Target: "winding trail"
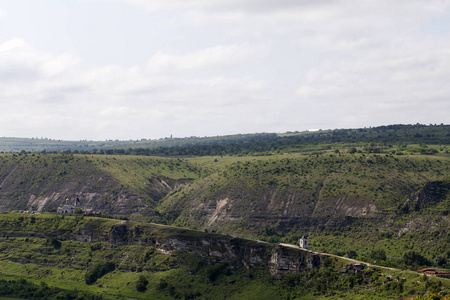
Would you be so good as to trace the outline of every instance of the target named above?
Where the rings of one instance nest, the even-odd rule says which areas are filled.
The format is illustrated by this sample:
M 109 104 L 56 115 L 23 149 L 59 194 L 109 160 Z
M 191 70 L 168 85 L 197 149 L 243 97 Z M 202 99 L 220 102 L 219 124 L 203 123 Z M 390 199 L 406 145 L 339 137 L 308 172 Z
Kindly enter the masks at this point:
M 280 243 L 278 244 L 285 247 L 293 248 L 305 251 L 316 254 L 334 257 L 347 260 L 355 263 L 362 264 L 367 266 L 379 268 L 388 270 L 399 271 L 404 271 L 404 270 L 388 267 L 373 264 L 366 262 L 348 258 L 328 253 L 301 248 L 298 246 L 290 244 Z
M 387 270 L 396 271 L 408 272 L 420 274 L 414 271 L 405 270 L 389 267 L 382 266 L 366 262 L 348 258 L 328 253 L 312 250 L 302 248 L 296 245 L 283 243 L 278 243 L 279 246 L 286 247 L 296 249 L 309 252 L 315 254 L 338 258 L 346 260 L 354 263 L 361 264 L 366 266 L 378 268 Z M 180 229 L 199 232 L 204 232 L 204 231 L 192 229 L 184 227 L 180 227 L 155 223 L 150 223 L 148 224 L 159 226 L 171 228 L 176 229 Z M 265 241 L 252 239 L 233 235 L 228 235 L 232 237 L 255 242 L 259 243 L 270 244 L 269 242 Z

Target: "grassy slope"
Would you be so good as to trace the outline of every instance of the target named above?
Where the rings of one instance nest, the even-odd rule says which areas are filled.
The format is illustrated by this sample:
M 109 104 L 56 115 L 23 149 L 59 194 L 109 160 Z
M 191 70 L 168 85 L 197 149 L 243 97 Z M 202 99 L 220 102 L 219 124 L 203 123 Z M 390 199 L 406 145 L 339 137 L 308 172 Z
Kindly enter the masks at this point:
M 275 241 L 294 242 L 305 233 L 311 235 L 311 242 L 315 249 L 331 252 L 345 253 L 352 248 L 361 256 L 367 256 L 374 246 L 385 249 L 390 259 L 398 261 L 406 250 L 415 250 L 432 259 L 445 254 L 450 240 L 446 230 L 449 226 L 448 210 L 450 206 L 450 194 L 435 203 L 424 204 L 415 211 L 405 213 L 401 211 L 402 205 L 429 182 L 449 179 L 450 173 L 450 158 L 440 156 L 400 156 L 348 154 L 319 156 L 284 155 L 278 157 L 236 158 L 198 159 L 199 163 L 218 170 L 211 175 L 194 183 L 175 193 L 168 195 L 159 207 L 179 225 L 265 239 Z
M 136 204 L 139 208 L 146 204 L 153 207 L 157 201 L 173 189 L 193 179 L 197 178 L 202 174 L 202 170 L 190 163 L 183 160 L 145 157 L 137 157 L 52 154 L 39 154 L 4 154 L 0 156 L 0 198 L 3 209 L 17 209 L 28 210 L 35 209 L 42 204 L 45 209 L 55 209 L 67 197 L 71 199 L 78 193 L 82 201 L 91 194 L 97 193 L 95 203 L 88 203 L 98 210 L 108 210 L 114 212 L 114 205 L 118 205 L 118 195 L 125 197 L 134 195 L 135 203 L 129 203 L 130 207 Z M 34 204 L 32 200 L 37 198 L 42 199 Z M 43 201 L 48 197 L 51 201 Z
M 145 247 L 135 244 L 123 246 L 100 242 L 89 243 L 66 240 L 64 234 L 56 236 L 58 240 L 62 240 L 60 248 L 54 247 L 45 235 L 66 231 L 72 233 L 85 228 L 96 229 L 99 236 L 106 236 L 112 226 L 121 223 L 117 220 L 44 215 L 0 214 L 1 226 L 10 237 L 0 237 L 0 279 L 17 279 L 22 278 L 37 284 L 44 282 L 50 286 L 66 289 L 75 289 L 103 295 L 107 300 L 122 296 L 126 299 L 167 299 L 180 298 L 203 299 L 217 299 L 225 296 L 229 299 L 326 299 L 352 298 L 395 299 L 401 296 L 420 294 L 442 287 L 445 292 L 450 292 L 450 280 L 429 279 L 430 284 L 426 284 L 421 276 L 411 273 L 387 272 L 395 277 L 406 277 L 401 291 L 382 284 L 385 276 L 378 276 L 379 270 L 374 272 L 370 279 L 351 276 L 338 277 L 335 272 L 344 262 L 330 259 L 326 268 L 290 276 L 280 280 L 269 277 L 267 269 L 251 269 L 241 268 L 230 271 L 223 267 L 222 262 L 208 263 L 194 256 L 180 253 L 165 255 L 155 251 L 153 247 Z M 84 277 L 88 269 L 105 259 L 114 262 L 119 268 L 104 276 L 92 285 L 86 285 Z M 139 223 L 140 228 L 146 228 L 151 236 L 178 236 L 192 233 L 187 231 Z M 137 292 L 135 286 L 139 276 L 145 276 L 149 282 L 145 293 Z M 218 271 L 218 276 L 211 279 L 212 270 Z M 191 232 L 196 236 L 201 237 L 206 235 L 199 232 Z M 33 233 L 39 235 L 25 237 Z
M 364 214 L 355 210 L 370 205 L 375 205 L 377 212 L 388 210 L 396 211 L 399 204 L 430 181 L 445 180 L 450 174 L 450 159 L 445 157 L 399 156 L 372 155 L 368 156 L 355 154 L 356 155 L 325 155 L 317 157 L 291 156 L 282 156 L 239 161 L 229 164 L 222 164 L 218 171 L 207 177 L 202 179 L 165 199 L 160 208 L 168 211 L 176 211 L 176 207 L 182 207 L 181 214 L 189 214 L 198 207 L 201 203 L 229 198 L 233 205 L 227 207 L 231 214 L 238 215 L 240 212 L 248 216 L 253 216 L 248 210 L 242 211 L 245 207 L 255 209 L 255 214 L 270 214 L 276 219 L 282 219 L 306 216 L 327 217 L 338 214 L 358 216 Z M 203 220 L 196 217 L 197 225 L 201 226 Z
M 444 156 L 391 156 L 372 154 L 330 154 L 310 156 L 295 154 L 277 156 L 245 157 L 230 156 L 181 159 L 157 158 L 152 157 L 33 154 L 2 155 L 0 173 L 3 184 L 0 194 L 3 200 L 15 199 L 9 208 L 30 209 L 27 204 L 31 195 L 46 197 L 57 191 L 62 199 L 78 193 L 83 202 L 84 195 L 94 192 L 105 192 L 95 200 L 108 209 L 114 209 L 120 195 L 136 196 L 149 205 L 148 211 L 140 211 L 141 216 L 134 217 L 147 220 L 158 200 L 169 193 L 158 208 L 166 222 L 178 225 L 200 228 L 276 241 L 294 242 L 304 234 L 309 234 L 315 249 L 331 252 L 345 253 L 351 246 L 362 257 L 367 256 L 373 246 L 386 249 L 388 257 L 396 262 L 406 250 L 416 250 L 431 259 L 444 255 L 448 239 L 443 230 L 450 223 L 445 213 L 450 206 L 448 199 L 424 208 L 415 213 L 399 214 L 400 207 L 407 199 L 428 182 L 449 178 L 449 158 Z M 218 205 L 219 200 L 228 199 L 223 206 Z M 428 231 L 428 224 L 439 224 Z M 419 242 L 423 233 L 427 237 L 425 241 Z

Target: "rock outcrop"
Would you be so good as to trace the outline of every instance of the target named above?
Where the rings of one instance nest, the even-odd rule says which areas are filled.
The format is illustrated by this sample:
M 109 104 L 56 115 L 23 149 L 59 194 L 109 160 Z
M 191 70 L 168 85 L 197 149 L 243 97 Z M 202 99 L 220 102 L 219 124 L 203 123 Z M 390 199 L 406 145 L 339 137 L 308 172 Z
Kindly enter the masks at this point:
M 201 232 L 182 229 L 180 233 L 166 237 L 149 234 L 147 226 L 130 226 L 125 223 L 121 223 L 112 227 L 108 234 L 108 241 L 112 244 L 124 245 L 138 243 L 144 246 L 154 247 L 158 252 L 168 255 L 176 253 L 186 253 L 193 254 L 212 263 L 230 262 L 238 267 L 254 268 L 255 267 L 268 267 L 272 276 L 279 277 L 289 273 L 298 273 L 309 269 L 321 267 L 321 257 L 308 251 L 255 241 L 214 234 L 206 234 Z
M 4 234 L 0 236 L 15 237 L 22 237 L 55 238 L 62 241 L 70 240 L 95 244 L 100 243 L 112 246 L 128 246 L 137 245 L 150 248 L 164 255 L 181 255 L 186 254 L 193 255 L 210 265 L 226 263 L 232 268 L 267 268 L 272 276 L 279 277 L 289 273 L 298 273 L 322 266 L 322 256 L 303 250 L 265 242 L 246 239 L 223 235 L 161 225 L 97 218 L 87 218 L 80 216 L 74 217 L 59 215 L 41 217 L 33 214 L 16 214 L 11 216 L 6 215 L 0 218 L 0 227 L 4 229 Z

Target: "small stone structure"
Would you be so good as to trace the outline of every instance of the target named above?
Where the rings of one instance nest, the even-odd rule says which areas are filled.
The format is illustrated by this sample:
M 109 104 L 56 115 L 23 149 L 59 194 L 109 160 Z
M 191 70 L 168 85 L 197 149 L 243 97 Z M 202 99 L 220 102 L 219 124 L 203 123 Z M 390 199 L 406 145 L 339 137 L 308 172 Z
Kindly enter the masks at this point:
M 302 236 L 302 238 L 300 238 L 299 242 L 300 248 L 305 249 L 309 249 L 309 247 L 308 238 L 306 236 Z
M 356 264 L 347 264 L 343 269 L 339 270 L 339 274 L 342 275 L 351 275 L 360 274 L 364 268 L 364 265 L 363 265 L 359 263 L 354 263 Z

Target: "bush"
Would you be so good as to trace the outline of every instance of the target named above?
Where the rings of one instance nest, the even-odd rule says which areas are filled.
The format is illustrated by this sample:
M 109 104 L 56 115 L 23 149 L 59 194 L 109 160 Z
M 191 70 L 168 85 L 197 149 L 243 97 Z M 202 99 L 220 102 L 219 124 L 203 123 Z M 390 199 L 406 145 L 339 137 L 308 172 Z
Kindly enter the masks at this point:
M 347 257 L 354 259 L 355 258 L 358 256 L 357 252 L 354 250 L 348 250 L 347 253 Z
M 403 261 L 406 265 L 415 266 L 420 266 L 429 265 L 430 263 L 428 260 L 419 253 L 415 251 L 409 251 L 403 254 Z
M 62 245 L 60 241 L 55 237 L 51 237 L 48 241 L 54 248 L 54 249 L 58 250 L 60 249 Z
M 96 295 L 85 292 L 80 291 L 64 290 L 59 288 L 53 287 L 49 287 L 47 284 L 43 282 L 39 285 L 34 284 L 23 279 L 17 280 L 0 280 L 0 295 L 9 297 L 13 298 L 28 299 L 68 299 L 99 300 L 104 298 L 100 295 Z
M 437 256 L 434 261 L 434 265 L 441 267 L 445 267 L 447 264 L 447 258 L 443 256 Z
M 136 283 L 136 290 L 139 292 L 145 292 L 147 290 L 147 286 L 149 282 L 148 281 L 145 276 L 141 275 L 140 274 L 138 281 Z
M 90 285 L 94 283 L 100 278 L 110 272 L 114 271 L 116 267 L 114 263 L 109 261 L 107 262 L 102 262 L 95 265 L 89 270 L 86 272 L 85 276 L 85 280 L 86 284 Z
M 221 263 L 223 264 L 215 265 L 210 267 L 206 270 L 206 274 L 209 280 L 209 281 L 213 282 L 216 281 L 219 276 L 223 274 L 228 275 L 229 273 L 228 267 L 228 263 Z
M 375 249 L 370 253 L 369 257 L 375 260 L 381 260 L 385 261 L 386 259 L 386 254 L 384 250 L 382 249 Z
M 167 288 L 169 284 L 168 283 L 165 279 L 160 279 L 159 283 L 157 284 L 156 289 L 159 291 L 163 290 Z

